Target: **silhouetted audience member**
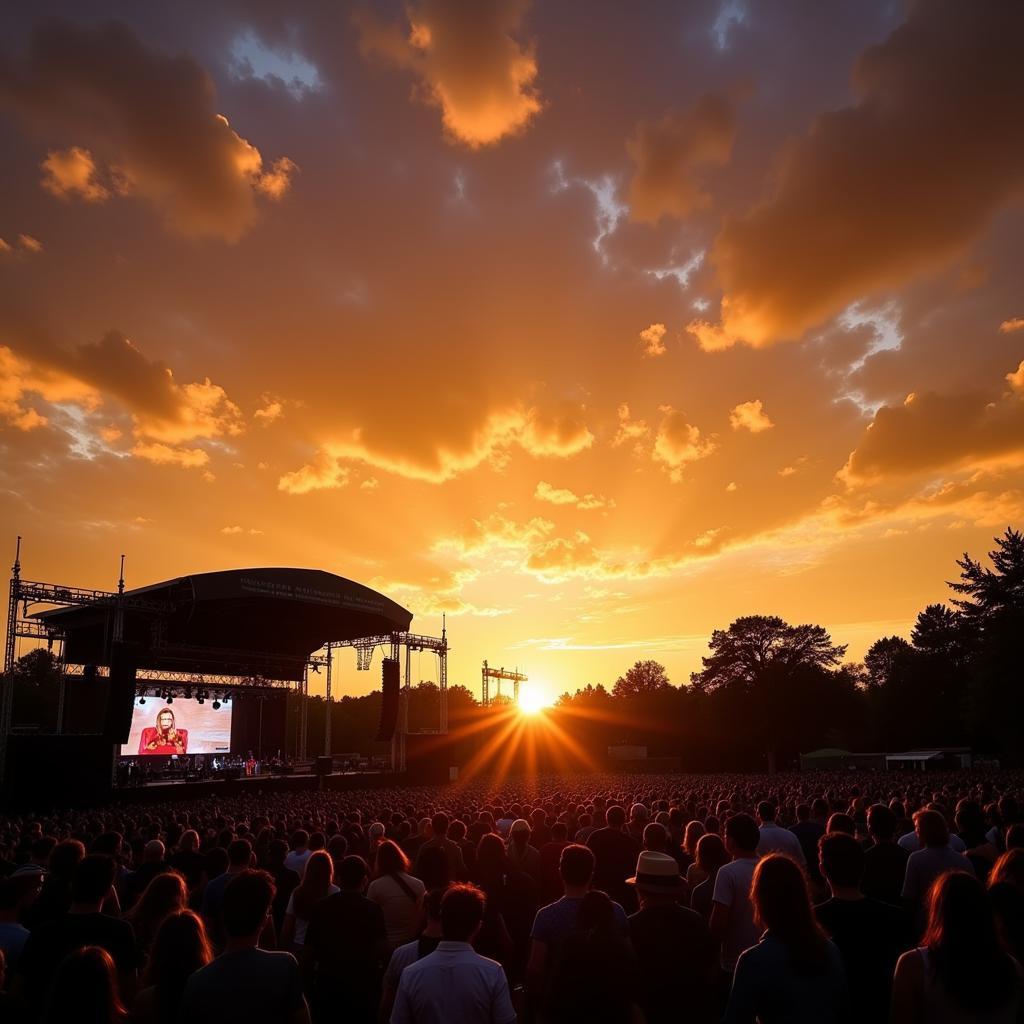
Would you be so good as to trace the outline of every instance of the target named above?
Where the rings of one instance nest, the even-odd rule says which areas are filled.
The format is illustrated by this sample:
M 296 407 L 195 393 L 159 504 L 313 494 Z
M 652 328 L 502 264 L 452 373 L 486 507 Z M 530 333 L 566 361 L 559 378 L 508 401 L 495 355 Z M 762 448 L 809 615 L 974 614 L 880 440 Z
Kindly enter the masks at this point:
M 30 1003 L 38 1007 L 44 1005 L 52 990 L 54 977 L 58 967 L 69 953 L 86 946 L 97 946 L 105 950 L 112 959 L 118 974 L 118 991 L 128 999 L 133 993 L 137 963 L 134 934 L 129 923 L 101 913 L 101 908 L 112 890 L 115 873 L 115 863 L 109 856 L 87 855 L 76 866 L 72 883 L 70 908 L 64 916 L 34 929 L 22 952 L 19 968 Z
M 335 875 L 341 890 L 313 906 L 302 952 L 303 967 L 310 993 L 314 1021 L 344 1020 L 353 1024 L 373 1024 L 380 1001 L 383 971 L 389 951 L 385 919 L 380 906 L 365 896 L 369 868 L 361 857 L 349 854 L 339 866 Z
M 953 871 L 939 876 L 928 892 L 926 929 L 920 947 L 903 954 L 898 961 L 893 986 L 890 1024 L 1016 1024 L 1021 1010 L 1021 966 L 1000 945 L 995 915 L 981 883 L 972 873 Z
M 402 971 L 390 1020 L 394 1024 L 515 1024 L 516 1014 L 511 1002 L 508 983 L 500 964 L 479 955 L 471 947 L 483 921 L 485 897 L 480 890 L 470 885 L 460 884 L 450 887 L 441 901 L 442 940 L 434 952 L 408 966 Z
M 972 863 L 966 856 L 953 850 L 949 845 L 949 833 L 946 821 L 942 814 L 934 810 L 919 810 L 913 816 L 915 831 L 921 847 L 908 857 L 902 895 L 903 899 L 914 905 L 920 905 L 924 900 L 933 882 L 942 874 L 952 871 L 963 871 L 971 874 L 975 873 Z
M 612 899 L 632 909 L 636 907 L 634 895 L 624 881 L 632 873 L 640 848 L 640 843 L 624 832 L 626 816 L 623 807 L 615 805 L 608 808 L 606 815 L 607 825 L 590 833 L 586 845 L 593 852 L 595 859 L 594 882 L 595 887 L 608 893 Z
M 784 855 L 772 854 L 757 863 L 750 890 L 756 924 L 763 932 L 758 942 L 739 955 L 724 1020 L 725 1024 L 825 1024 L 851 1020 L 849 997 L 841 955 L 814 918 L 805 874 L 798 864 Z
M 754 873 L 757 863 L 757 849 L 761 836 L 757 825 L 753 818 L 744 813 L 738 813 L 729 819 L 725 828 L 725 846 L 732 860 L 720 868 L 716 877 L 712 897 L 712 907 L 709 923 L 712 933 L 721 945 L 720 958 L 721 969 L 727 974 L 732 974 L 741 952 L 757 943 L 761 931 L 755 923 L 753 907 L 750 896 Z
M 118 976 L 113 960 L 107 950 L 99 946 L 88 945 L 73 949 L 58 965 L 42 1019 L 42 1024 L 123 1024 L 129 1019 L 118 990 Z
M 176 1024 L 187 980 L 193 973 L 211 962 L 212 952 L 202 920 L 197 914 L 189 910 L 178 910 L 165 917 L 157 932 L 139 990 L 131 1009 L 132 1024 Z
M 603 891 L 590 891 L 581 900 L 574 929 L 566 938 L 554 963 L 541 1019 L 552 1024 L 569 1024 L 577 1021 L 600 1022 L 604 1024 L 628 1024 L 636 1017 L 638 986 L 638 975 L 635 955 L 627 938 L 623 936 L 617 916 L 617 907 Z
M 639 1003 L 647 1024 L 667 1024 L 678 1021 L 681 1007 L 685 1007 L 687 1019 L 696 1022 L 712 1019 L 711 989 L 717 968 L 717 948 L 705 921 L 697 912 L 680 905 L 679 900 L 686 897 L 686 885 L 680 875 L 678 861 L 666 854 L 645 850 L 638 858 L 635 875 L 626 881 L 635 887 L 641 909 L 629 917 L 629 936 L 638 965 Z
M 410 873 L 410 862 L 398 845 L 391 840 L 384 840 L 378 847 L 375 877 L 369 884 L 366 894 L 369 899 L 380 906 L 384 917 L 389 947 L 393 949 L 409 941 L 415 936 L 420 918 L 420 901 L 426 890 L 424 882 Z M 429 865 L 431 848 L 425 845 L 420 851 L 421 863 L 424 857 Z M 436 856 L 446 857 L 445 849 L 436 847 Z M 444 889 L 447 885 L 441 884 L 435 888 Z
M 269 874 L 263 870 L 245 869 L 232 877 L 224 892 L 222 918 L 226 942 L 224 950 L 217 958 L 191 975 L 186 983 L 179 1018 L 189 1024 L 308 1024 L 309 1016 L 298 965 L 292 953 L 271 951 L 259 948 L 258 943 L 269 921 L 274 893 L 273 883 Z
M 820 838 L 820 870 L 830 890 L 830 898 L 814 907 L 817 920 L 838 948 L 843 960 L 851 995 L 851 1003 L 856 1018 L 863 1021 L 884 1020 L 889 1007 L 892 977 L 900 953 L 907 948 L 909 941 L 906 915 L 901 908 L 866 897 L 860 887 L 866 857 L 863 848 L 854 838 L 843 833 L 830 833 Z
M 880 803 L 872 805 L 868 810 L 866 821 L 868 833 L 872 841 L 865 853 L 864 873 L 861 888 L 866 896 L 895 905 L 899 905 L 906 873 L 906 862 L 911 854 L 896 843 L 896 817 L 888 806 Z

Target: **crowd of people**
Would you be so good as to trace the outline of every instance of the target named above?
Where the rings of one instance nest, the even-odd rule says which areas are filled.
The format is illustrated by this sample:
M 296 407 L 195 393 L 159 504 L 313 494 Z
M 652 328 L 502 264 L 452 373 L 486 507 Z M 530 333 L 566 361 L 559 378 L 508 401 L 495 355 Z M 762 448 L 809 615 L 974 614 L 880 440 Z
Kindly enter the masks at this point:
M 0 817 L 0 1020 L 30 1024 L 192 1024 L 313 1024 L 570 1022 L 868 1022 L 964 1024 L 1024 1021 L 1024 774 L 964 771 L 950 774 L 654 775 L 538 776 L 450 785 L 322 792 L 251 792 L 237 796 Z

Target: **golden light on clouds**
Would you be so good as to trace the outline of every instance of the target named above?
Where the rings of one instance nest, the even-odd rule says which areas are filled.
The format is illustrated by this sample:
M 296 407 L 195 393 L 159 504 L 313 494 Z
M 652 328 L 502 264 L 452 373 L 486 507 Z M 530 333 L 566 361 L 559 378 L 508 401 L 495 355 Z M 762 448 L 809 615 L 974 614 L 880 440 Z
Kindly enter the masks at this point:
M 993 533 L 1024 522 L 1024 344 L 1019 265 L 1024 147 L 1014 132 L 1024 94 L 1022 5 L 867 1 L 829 19 L 798 3 L 746 9 L 723 30 L 718 5 L 623 6 L 585 12 L 516 0 L 341 5 L 314 0 L 283 17 L 211 4 L 189 15 L 99 3 L 84 17 L 41 19 L 32 4 L 11 6 L 0 63 L 0 140 L 6 160 L 0 235 L 0 539 L 23 533 L 33 576 L 107 588 L 123 550 L 135 585 L 191 572 L 263 564 L 316 566 L 375 586 L 415 611 L 414 629 L 434 634 L 448 615 L 452 680 L 476 688 L 481 660 L 524 667 L 541 702 L 588 682 L 609 685 L 638 657 L 663 661 L 675 683 L 697 667 L 710 632 L 753 610 L 826 625 L 859 658 L 876 628 L 893 634 L 944 592 L 956 556 L 987 550 Z M 377 681 L 345 664 L 338 692 L 363 692 Z

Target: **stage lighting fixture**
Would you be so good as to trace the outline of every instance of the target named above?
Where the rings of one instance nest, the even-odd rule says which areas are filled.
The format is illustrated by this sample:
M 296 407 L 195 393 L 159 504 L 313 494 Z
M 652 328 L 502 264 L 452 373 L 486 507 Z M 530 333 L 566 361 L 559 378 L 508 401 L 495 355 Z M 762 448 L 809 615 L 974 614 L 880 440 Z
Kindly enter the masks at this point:
M 187 700 L 192 698 L 192 687 L 186 687 L 184 691 L 184 696 Z
M 200 695 L 198 696 L 197 697 L 197 703 L 201 705 L 205 703 L 205 697 L 201 695 Z
M 146 700 L 145 696 L 140 696 L 139 698 L 139 702 L 140 706 L 145 705 L 146 701 Z
M 169 704 L 173 703 L 173 699 L 174 699 L 172 695 L 168 694 L 166 698 L 166 703 Z
M 221 702 L 220 701 L 215 699 L 212 704 L 212 706 L 214 710 L 218 710 L 221 706 Z

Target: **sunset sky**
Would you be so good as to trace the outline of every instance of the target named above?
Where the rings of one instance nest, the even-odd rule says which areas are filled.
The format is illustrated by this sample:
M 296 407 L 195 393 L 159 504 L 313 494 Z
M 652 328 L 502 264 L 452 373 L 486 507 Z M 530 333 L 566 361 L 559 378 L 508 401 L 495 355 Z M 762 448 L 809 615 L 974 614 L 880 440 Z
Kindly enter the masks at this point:
M 745 613 L 823 623 L 856 659 L 880 634 L 905 633 L 924 603 L 945 599 L 959 553 L 983 554 L 1007 525 L 1024 526 L 1024 59 L 1024 3 L 710 0 L 658 3 L 438 0 L 358 4 L 321 0 L 147 3 L 34 1 L 0 10 L 0 551 L 5 569 L 21 532 L 27 578 L 112 589 L 125 551 L 130 587 L 196 571 L 271 564 L 319 567 L 376 587 L 415 612 L 414 630 L 438 634 L 448 612 L 451 680 L 479 689 L 480 660 L 525 670 L 547 698 L 589 682 L 609 684 L 637 658 L 657 658 L 679 684 L 698 666 L 710 631 Z M 340 692 L 366 693 L 380 674 L 356 674 L 350 651 L 341 661 Z M 414 673 L 434 679 L 433 659 L 414 659 Z

